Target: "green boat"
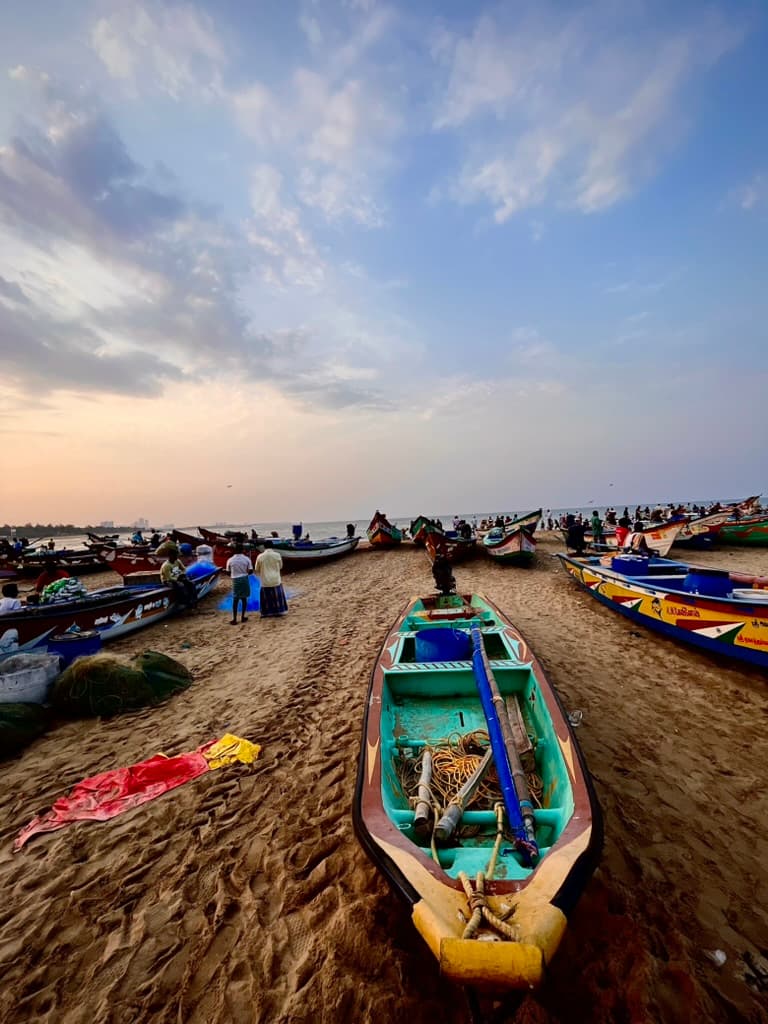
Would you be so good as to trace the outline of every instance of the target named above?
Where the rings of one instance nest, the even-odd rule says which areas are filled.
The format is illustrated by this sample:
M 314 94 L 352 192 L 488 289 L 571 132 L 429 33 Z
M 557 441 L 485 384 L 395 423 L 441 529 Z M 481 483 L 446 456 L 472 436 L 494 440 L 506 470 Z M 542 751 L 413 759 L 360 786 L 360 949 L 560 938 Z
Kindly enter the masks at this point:
M 492 528 L 483 539 L 483 547 L 486 553 L 494 560 L 502 564 L 529 566 L 533 563 L 536 551 L 536 542 L 532 534 L 526 528 L 512 528 L 508 530 L 501 528 Z
M 602 816 L 583 758 L 563 707 L 524 638 L 493 603 L 479 594 L 415 597 L 405 607 L 386 638 L 374 668 L 369 689 L 353 811 L 355 830 L 366 852 L 410 908 L 413 922 L 449 978 L 469 988 L 496 992 L 537 987 L 565 931 L 568 916 L 596 866 L 602 846 Z
M 717 535 L 718 542 L 725 544 L 759 546 L 768 546 L 768 517 L 762 514 L 758 516 L 753 516 L 736 520 L 730 520 L 721 527 Z

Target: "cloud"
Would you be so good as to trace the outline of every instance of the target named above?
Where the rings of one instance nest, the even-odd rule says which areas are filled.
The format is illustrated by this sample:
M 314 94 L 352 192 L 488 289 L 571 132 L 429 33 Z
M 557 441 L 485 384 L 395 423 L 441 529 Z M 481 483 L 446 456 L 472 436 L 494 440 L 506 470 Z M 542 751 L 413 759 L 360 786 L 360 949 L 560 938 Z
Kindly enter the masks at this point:
M 114 2 L 110 13 L 96 21 L 91 32 L 91 46 L 112 78 L 122 81 L 131 92 L 135 93 L 150 83 L 175 100 L 192 91 L 209 96 L 219 94 L 221 87 L 221 72 L 227 63 L 224 47 L 217 34 L 211 18 L 190 4 L 137 3 L 125 4 Z
M 462 167 L 440 193 L 462 204 L 490 203 L 495 221 L 501 224 L 520 211 L 550 202 L 586 213 L 600 212 L 627 197 L 656 170 L 661 157 L 682 135 L 681 96 L 684 86 L 697 73 L 707 69 L 741 42 L 742 30 L 709 12 L 687 26 L 654 25 L 641 20 L 630 6 L 623 20 L 611 5 L 596 4 L 565 16 L 562 9 L 542 4 L 517 14 L 482 15 L 469 33 L 461 35 L 442 30 L 435 38 L 432 51 L 445 76 L 433 123 L 434 130 L 456 132 L 464 151 Z
M 6 380 L 20 381 L 34 392 L 51 390 L 54 381 L 56 389 L 81 392 L 98 391 L 145 396 L 155 396 L 161 393 L 163 382 L 181 380 L 184 376 L 182 369 L 150 352 L 142 352 L 139 359 L 135 352 L 106 352 L 102 337 L 77 322 L 57 321 L 36 309 L 27 300 L 21 309 L 11 310 L 0 303 L 0 365 Z
M 742 210 L 749 211 L 765 203 L 768 199 L 768 175 L 758 172 L 747 183 L 736 188 L 730 194 L 730 198 L 740 206 Z
M 340 286 L 348 275 L 334 273 L 306 229 L 281 172 L 269 163 L 258 164 L 250 171 L 250 215 L 241 226 L 229 225 L 213 212 L 182 196 L 173 177 L 137 162 L 95 99 L 69 96 L 57 83 L 21 75 L 19 85 L 36 89 L 40 108 L 23 130 L 0 148 L 0 304 L 3 375 L 39 394 L 59 389 L 157 396 L 169 383 L 202 380 L 224 373 L 240 374 L 247 381 L 264 383 L 309 408 L 391 408 L 379 370 L 399 348 L 388 335 L 383 314 L 375 337 Z M 373 284 L 359 281 L 351 291 L 373 296 Z M 283 291 L 288 298 L 282 311 L 271 305 L 275 293 Z
M 229 93 L 229 102 L 239 128 L 282 173 L 301 204 L 330 223 L 350 222 L 370 229 L 384 225 L 382 203 L 375 198 L 387 173 L 395 166 L 394 143 L 406 127 L 401 109 L 402 93 L 392 57 L 378 61 L 372 52 L 387 39 L 396 20 L 390 8 L 350 9 L 319 19 L 317 7 L 299 17 L 299 24 L 310 44 L 312 60 L 293 69 L 283 82 L 269 84 L 256 79 Z

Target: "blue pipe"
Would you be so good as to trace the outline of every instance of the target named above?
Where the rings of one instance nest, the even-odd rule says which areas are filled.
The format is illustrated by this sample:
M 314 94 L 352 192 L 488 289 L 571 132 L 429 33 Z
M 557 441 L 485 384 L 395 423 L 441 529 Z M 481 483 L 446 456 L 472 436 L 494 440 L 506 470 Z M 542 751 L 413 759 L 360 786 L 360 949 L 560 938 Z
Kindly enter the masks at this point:
M 486 672 L 482 654 L 482 640 L 479 628 L 473 627 L 471 631 L 473 646 L 473 656 L 472 661 L 476 684 L 485 716 L 497 774 L 510 828 L 517 839 L 525 843 L 527 841 L 521 808 L 511 771 L 497 711 L 492 698 L 490 683 Z

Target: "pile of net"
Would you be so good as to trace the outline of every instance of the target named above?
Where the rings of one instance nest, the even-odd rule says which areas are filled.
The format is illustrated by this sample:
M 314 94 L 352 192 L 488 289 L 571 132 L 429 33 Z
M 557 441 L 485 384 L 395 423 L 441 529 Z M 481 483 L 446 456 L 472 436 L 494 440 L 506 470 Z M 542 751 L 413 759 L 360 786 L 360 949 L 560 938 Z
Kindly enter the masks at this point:
M 151 650 L 133 658 L 127 663 L 111 656 L 101 654 L 77 659 L 55 681 L 49 695 L 49 702 L 59 711 L 70 716 L 110 716 L 158 704 L 178 692 L 186 689 L 191 685 L 192 675 L 186 667 L 168 656 Z
M 0 761 L 13 756 L 47 730 L 48 720 L 47 712 L 40 704 L 26 703 L 1 703 L 0 708 Z
M 88 592 L 82 583 L 77 578 L 68 578 L 59 580 L 47 585 L 42 592 L 40 600 L 40 604 L 47 604 L 63 602 L 82 598 L 88 596 Z

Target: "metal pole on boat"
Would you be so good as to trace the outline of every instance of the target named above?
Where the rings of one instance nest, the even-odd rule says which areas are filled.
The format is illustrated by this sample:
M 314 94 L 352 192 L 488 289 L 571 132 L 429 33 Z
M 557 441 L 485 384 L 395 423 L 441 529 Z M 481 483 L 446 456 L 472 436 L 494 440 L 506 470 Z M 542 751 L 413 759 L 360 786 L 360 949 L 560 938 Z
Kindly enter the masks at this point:
M 432 776 L 432 756 L 430 750 L 425 750 L 422 756 L 421 767 L 421 772 L 418 784 L 417 797 L 413 826 L 416 833 L 419 837 L 429 834 L 429 824 L 432 814 L 432 796 L 430 787 Z
M 507 711 L 482 643 L 482 638 L 479 628 L 473 626 L 471 633 L 473 644 L 473 671 L 486 720 L 498 778 L 510 827 L 515 834 L 517 847 L 531 860 L 539 855 L 535 836 L 535 822 L 526 779 L 518 754 Z

